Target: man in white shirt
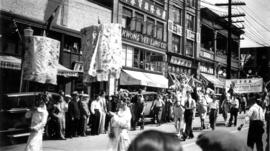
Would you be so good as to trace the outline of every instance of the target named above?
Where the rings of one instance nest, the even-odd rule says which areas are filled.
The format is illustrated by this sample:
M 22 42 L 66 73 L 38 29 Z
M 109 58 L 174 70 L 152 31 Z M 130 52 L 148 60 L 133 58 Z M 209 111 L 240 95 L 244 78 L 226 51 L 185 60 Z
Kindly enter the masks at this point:
M 263 122 L 265 117 L 264 116 L 265 112 L 264 114 L 262 107 L 258 105 L 259 101 L 260 100 L 256 100 L 254 104 L 251 107 L 248 112 L 246 116 L 250 119 L 249 129 L 248 134 L 247 141 L 247 145 L 252 149 L 254 148 L 254 144 L 256 144 L 257 151 L 263 151 L 263 145 L 262 138 L 264 131 L 264 122 Z
M 184 103 L 185 101 L 183 108 L 184 106 L 185 111 L 184 112 L 184 118 L 186 125 L 185 132 L 183 138 L 184 141 L 187 138 L 192 138 L 194 137 L 192 129 L 192 122 L 195 117 L 196 103 L 194 99 L 192 99 L 191 95 L 191 91 L 186 91 L 186 97 Z
M 211 130 L 215 130 L 216 121 L 217 117 L 218 110 L 219 108 L 219 104 L 216 98 L 213 98 L 215 96 L 212 95 L 211 97 L 214 99 L 212 99 L 213 101 L 209 103 L 209 106 L 208 104 L 210 111 L 209 115 L 210 127 L 213 129 Z
M 230 127 L 232 125 L 232 121 L 234 118 L 234 122 L 233 125 L 236 126 L 237 126 L 237 119 L 239 108 L 239 101 L 237 97 L 236 98 L 236 94 L 232 94 L 232 96 L 230 102 L 231 106 L 230 113 L 231 114 L 230 117 L 228 126 Z

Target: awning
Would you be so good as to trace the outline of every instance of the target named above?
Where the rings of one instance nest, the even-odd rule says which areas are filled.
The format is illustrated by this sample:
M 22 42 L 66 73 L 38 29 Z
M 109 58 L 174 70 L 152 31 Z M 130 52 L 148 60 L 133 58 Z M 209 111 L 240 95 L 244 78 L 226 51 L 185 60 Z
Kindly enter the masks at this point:
M 9 69 L 17 70 L 21 70 L 21 59 L 13 56 L 4 55 L 0 55 L 0 68 Z M 56 75 L 67 77 L 78 77 L 78 72 L 67 68 L 60 64 L 58 64 L 58 74 Z
M 216 78 L 214 75 L 212 75 L 201 73 L 202 77 L 208 81 L 214 84 L 214 87 L 223 88 L 224 88 L 225 84 L 225 82 L 221 79 Z
M 58 71 L 57 75 L 67 77 L 78 77 L 78 72 L 77 71 L 73 71 L 73 70 L 67 68 L 60 64 L 58 64 Z
M 0 68 L 10 69 L 17 70 L 21 70 L 21 59 L 20 59 L 16 57 L 4 55 L 0 55 Z
M 164 88 L 168 88 L 168 79 L 162 75 L 147 73 L 137 71 L 123 70 L 123 72 L 121 72 L 120 81 L 120 85 L 140 85 L 153 87 Z

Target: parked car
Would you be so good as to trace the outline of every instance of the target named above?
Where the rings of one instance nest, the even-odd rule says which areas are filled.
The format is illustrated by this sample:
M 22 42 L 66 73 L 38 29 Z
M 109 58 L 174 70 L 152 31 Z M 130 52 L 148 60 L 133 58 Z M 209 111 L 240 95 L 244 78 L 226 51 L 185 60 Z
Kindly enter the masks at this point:
M 149 92 L 145 91 L 147 92 L 142 92 L 142 94 L 145 100 L 146 105 L 145 107 L 145 111 L 144 113 L 145 117 L 151 117 L 152 119 L 151 114 L 151 108 L 155 99 L 157 96 L 158 95 L 157 92 L 147 91 Z M 138 95 L 138 92 L 130 92 L 131 95 Z

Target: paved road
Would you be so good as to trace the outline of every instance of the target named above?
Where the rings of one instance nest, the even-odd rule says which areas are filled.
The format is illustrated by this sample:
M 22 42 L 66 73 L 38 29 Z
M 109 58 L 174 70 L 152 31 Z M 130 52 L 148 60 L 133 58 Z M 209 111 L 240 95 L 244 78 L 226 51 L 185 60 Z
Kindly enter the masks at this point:
M 108 138 L 106 134 L 100 134 L 102 135 L 95 136 L 91 136 L 74 138 L 65 140 L 48 140 L 44 141 L 43 146 L 43 150 L 46 151 L 72 151 L 76 150 L 81 151 L 105 151 L 107 150 Z M 183 144 L 184 151 L 200 151 L 201 149 L 197 146 L 195 142 L 197 137 L 202 131 L 197 129 L 198 128 L 200 124 L 199 119 L 197 116 L 194 121 L 194 133 L 195 137 L 192 139 L 188 139 L 184 142 L 180 142 Z M 223 120 L 221 116 L 219 116 L 217 122 L 217 129 L 221 129 L 226 130 L 232 133 L 236 134 L 237 137 L 241 137 L 244 140 L 246 140 L 247 132 L 247 125 L 245 125 L 241 132 L 237 131 L 237 127 L 225 127 L 224 124 Z M 175 133 L 175 129 L 173 123 L 168 123 L 164 124 L 160 125 L 162 126 L 150 125 L 145 126 L 145 130 L 154 129 L 163 131 L 171 133 Z M 0 150 L 5 151 L 14 151 L 23 150 L 25 146 L 25 144 L 18 144 L 20 145 L 16 145 L 8 146 L 0 148 Z M 131 131 L 130 134 L 131 139 L 132 139 L 142 131 L 138 130 L 135 130 L 137 131 Z M 210 129 L 207 129 L 203 131 L 210 131 Z M 243 118 L 241 116 L 241 114 L 239 118 Z

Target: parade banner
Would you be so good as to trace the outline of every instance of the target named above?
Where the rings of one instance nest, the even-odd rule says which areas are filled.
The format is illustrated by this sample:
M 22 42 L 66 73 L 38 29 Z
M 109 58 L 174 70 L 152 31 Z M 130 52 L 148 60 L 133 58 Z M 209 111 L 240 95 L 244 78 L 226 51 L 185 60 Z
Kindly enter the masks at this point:
M 58 70 L 57 70 L 59 58 L 60 44 L 60 42 L 56 40 L 47 37 L 41 36 L 29 36 L 31 37 L 27 37 L 25 44 L 25 52 L 23 64 L 23 79 L 26 80 L 33 81 L 41 83 L 48 83 L 56 85 L 57 83 L 57 74 Z
M 263 79 L 261 78 L 253 78 L 249 79 L 226 79 L 225 84 L 226 93 L 231 87 L 234 91 L 234 93 L 240 93 L 238 94 L 245 93 L 255 93 L 262 92 L 263 88 Z
M 114 77 L 119 78 L 121 70 L 123 64 L 122 55 L 122 49 L 121 28 L 121 24 L 102 24 L 99 26 L 93 26 L 85 28 L 81 30 L 82 38 L 82 49 L 83 53 L 84 71 L 84 82 L 90 82 L 91 77 L 96 77 L 98 81 L 108 81 L 109 75 Z

